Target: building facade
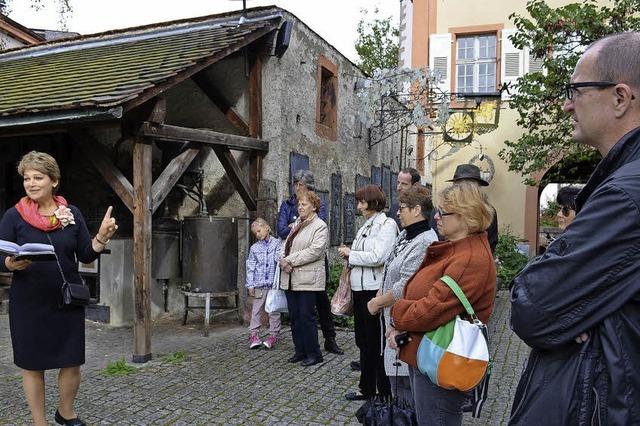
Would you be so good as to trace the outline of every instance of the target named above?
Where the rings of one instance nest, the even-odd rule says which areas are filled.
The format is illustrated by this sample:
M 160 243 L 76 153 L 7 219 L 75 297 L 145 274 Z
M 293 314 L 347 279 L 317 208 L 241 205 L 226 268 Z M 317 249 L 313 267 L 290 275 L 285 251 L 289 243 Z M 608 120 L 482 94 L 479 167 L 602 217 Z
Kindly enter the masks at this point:
M 498 91 L 504 83 L 512 83 L 525 73 L 541 70 L 541 61 L 531 57 L 527 50 L 516 49 L 510 41 L 509 36 L 515 33 L 515 26 L 509 18 L 509 14 L 527 15 L 526 0 L 515 0 L 507 3 L 496 0 L 479 1 L 471 0 L 401 0 L 400 62 L 402 66 L 417 68 L 426 66 L 435 71 L 440 77 L 439 89 L 449 93 L 488 93 Z M 499 125 L 494 131 L 474 136 L 470 142 L 451 155 L 446 156 L 440 155 L 444 150 L 436 148 L 443 142 L 440 135 L 424 136 L 424 147 L 418 146 L 417 151 L 430 152 L 435 148 L 435 154 L 423 160 L 429 162 L 431 166 L 434 193 L 443 188 L 451 178 L 457 165 L 463 163 L 476 163 L 490 180 L 490 186 L 485 190 L 498 213 L 500 229 L 508 227 L 516 234 L 528 241 L 533 252 L 537 235 L 538 205 L 538 188 L 524 185 L 520 174 L 508 171 L 508 166 L 498 155 L 506 140 L 516 141 L 523 131 L 516 123 L 517 112 L 509 108 L 509 95 L 503 91 L 499 117 Z M 572 2 L 564 0 L 548 0 L 549 7 L 559 7 Z

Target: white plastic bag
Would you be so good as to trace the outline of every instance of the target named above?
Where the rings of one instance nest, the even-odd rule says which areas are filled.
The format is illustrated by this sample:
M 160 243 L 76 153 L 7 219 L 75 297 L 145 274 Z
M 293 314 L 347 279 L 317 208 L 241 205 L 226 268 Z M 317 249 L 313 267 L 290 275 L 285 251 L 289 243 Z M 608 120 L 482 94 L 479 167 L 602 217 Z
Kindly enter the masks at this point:
M 265 311 L 268 313 L 277 313 L 275 312 L 287 313 L 288 311 L 286 296 L 283 290 L 280 290 L 280 268 L 278 264 L 276 267 L 272 288 L 268 292 L 265 302 Z
M 268 313 L 277 313 L 275 312 L 287 313 L 288 311 L 287 302 L 285 294 L 283 290 L 277 290 L 269 289 L 265 303 L 265 311 Z

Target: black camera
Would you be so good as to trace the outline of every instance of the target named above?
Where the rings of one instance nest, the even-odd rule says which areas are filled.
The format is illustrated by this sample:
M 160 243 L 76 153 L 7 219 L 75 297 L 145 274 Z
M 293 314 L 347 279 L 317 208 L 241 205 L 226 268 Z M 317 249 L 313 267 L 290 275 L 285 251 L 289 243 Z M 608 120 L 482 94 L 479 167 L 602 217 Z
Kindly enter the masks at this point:
M 400 348 L 408 344 L 410 340 L 410 337 L 407 331 L 399 334 L 395 335 L 395 341 L 398 348 Z

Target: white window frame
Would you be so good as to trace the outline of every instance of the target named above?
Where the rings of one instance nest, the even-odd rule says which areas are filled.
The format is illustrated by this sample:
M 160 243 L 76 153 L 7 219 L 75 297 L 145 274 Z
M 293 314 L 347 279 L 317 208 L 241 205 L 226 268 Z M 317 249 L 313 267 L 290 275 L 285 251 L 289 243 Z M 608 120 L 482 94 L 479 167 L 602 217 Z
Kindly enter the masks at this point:
M 476 93 L 480 92 L 479 88 L 480 84 L 480 64 L 494 64 L 494 79 L 492 89 L 484 91 L 487 93 L 496 91 L 496 77 L 498 72 L 497 63 L 497 59 L 498 41 L 497 34 L 493 33 L 486 33 L 488 34 L 466 35 L 461 35 L 456 37 L 455 63 L 456 69 L 456 83 L 455 81 L 456 92 L 464 93 L 468 93 L 472 92 Z M 458 80 L 460 75 L 459 70 L 459 65 L 473 65 L 473 69 L 472 73 L 473 77 L 473 85 L 472 90 L 465 89 L 464 91 L 458 86 Z M 494 55 L 492 58 L 479 58 L 480 54 L 480 37 L 493 37 L 495 42 Z M 468 40 L 470 39 L 474 39 L 473 59 L 458 59 L 461 40 Z

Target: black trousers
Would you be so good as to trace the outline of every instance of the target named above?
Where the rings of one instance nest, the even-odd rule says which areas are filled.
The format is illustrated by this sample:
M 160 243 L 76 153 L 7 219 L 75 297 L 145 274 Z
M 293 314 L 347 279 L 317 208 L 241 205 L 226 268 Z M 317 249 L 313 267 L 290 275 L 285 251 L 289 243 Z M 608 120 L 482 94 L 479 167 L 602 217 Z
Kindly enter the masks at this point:
M 325 340 L 335 340 L 336 334 L 333 318 L 331 311 L 330 302 L 327 294 L 325 285 L 325 290 L 316 292 L 317 293 L 316 306 L 321 330 Z M 325 269 L 326 281 L 328 284 L 328 260 L 325 255 Z
M 295 355 L 307 358 L 319 358 L 322 356 L 318 341 L 318 334 L 314 307 L 316 303 L 317 295 L 318 291 L 297 291 L 285 290 L 287 300 L 289 315 L 291 322 L 292 336 L 295 348 Z
M 375 315 L 371 315 L 367 308 L 367 304 L 376 294 L 377 290 L 365 290 L 361 291 L 352 291 L 354 310 L 355 334 L 356 344 L 360 351 L 360 361 L 361 369 L 359 386 L 363 395 L 370 397 L 376 395 L 376 388 L 379 395 L 391 395 L 391 389 L 390 382 L 385 372 L 384 365 L 384 360 L 381 348 L 381 323 L 380 314 Z

